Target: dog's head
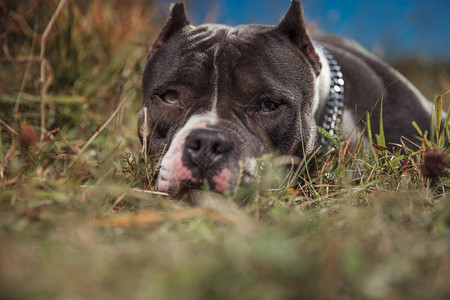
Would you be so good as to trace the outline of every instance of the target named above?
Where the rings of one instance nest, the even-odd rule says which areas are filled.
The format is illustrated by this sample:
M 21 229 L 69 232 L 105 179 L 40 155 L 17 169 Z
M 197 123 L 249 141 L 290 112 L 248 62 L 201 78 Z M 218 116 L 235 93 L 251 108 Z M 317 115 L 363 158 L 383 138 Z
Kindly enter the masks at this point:
M 311 153 L 317 137 L 312 109 L 315 92 L 315 81 L 321 69 L 320 61 L 306 32 L 300 0 L 293 0 L 290 9 L 278 26 L 249 25 L 234 27 L 211 24 L 191 26 L 183 3 L 177 3 L 172 6 L 169 19 L 150 52 L 143 76 L 143 104 L 138 116 L 138 131 L 142 142 L 148 144 L 149 154 L 154 162 L 161 162 L 157 188 L 162 191 L 178 192 L 188 188 L 201 188 L 206 181 L 212 190 L 220 193 L 229 192 L 241 183 L 251 180 L 257 158 L 266 153 L 303 157 Z

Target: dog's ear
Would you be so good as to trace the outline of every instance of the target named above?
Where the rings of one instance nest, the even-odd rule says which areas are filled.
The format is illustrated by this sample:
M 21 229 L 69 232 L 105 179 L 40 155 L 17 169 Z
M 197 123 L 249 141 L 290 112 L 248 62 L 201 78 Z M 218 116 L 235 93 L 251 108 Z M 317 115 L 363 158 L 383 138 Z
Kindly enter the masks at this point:
M 312 42 L 306 31 L 305 21 L 304 23 L 303 9 L 300 0 L 292 0 L 291 6 L 283 19 L 280 23 L 276 28 L 281 33 L 288 36 L 289 40 L 305 55 L 311 64 L 317 76 L 319 75 L 322 67 L 320 61 L 318 54 L 316 53 Z
M 184 2 L 177 2 L 171 6 L 169 18 L 162 30 L 158 38 L 154 44 L 150 53 L 148 59 L 152 58 L 156 52 L 160 49 L 171 36 L 186 26 L 190 24 L 190 21 L 187 15 Z

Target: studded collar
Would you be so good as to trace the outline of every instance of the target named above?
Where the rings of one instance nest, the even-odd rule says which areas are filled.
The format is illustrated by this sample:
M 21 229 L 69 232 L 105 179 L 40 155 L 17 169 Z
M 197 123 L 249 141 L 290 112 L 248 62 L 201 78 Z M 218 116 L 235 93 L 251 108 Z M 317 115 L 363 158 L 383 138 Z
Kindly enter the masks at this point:
M 331 54 L 319 44 L 315 44 L 316 48 L 323 53 L 327 60 L 330 70 L 330 88 L 329 93 L 326 99 L 326 106 L 322 126 L 333 138 L 338 139 L 339 127 L 341 123 L 342 119 L 344 103 L 344 83 L 343 74 L 339 65 L 332 54 Z M 321 138 L 321 143 L 326 146 L 332 146 L 331 142 L 323 136 Z

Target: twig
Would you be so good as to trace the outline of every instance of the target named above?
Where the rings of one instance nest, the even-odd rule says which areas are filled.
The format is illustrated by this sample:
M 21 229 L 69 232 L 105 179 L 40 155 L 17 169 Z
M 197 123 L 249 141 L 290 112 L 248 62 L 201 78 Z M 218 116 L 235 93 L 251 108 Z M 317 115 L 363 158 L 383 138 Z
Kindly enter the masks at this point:
M 40 60 L 41 64 L 40 71 L 40 79 L 41 89 L 40 93 L 41 99 L 41 104 L 40 108 L 41 116 L 41 133 L 40 140 L 43 141 L 45 134 L 45 122 L 46 124 L 45 115 L 45 111 L 47 92 L 52 80 L 52 77 L 49 77 L 46 81 L 45 71 L 46 67 L 48 68 L 50 64 L 45 58 L 45 54 L 46 42 L 49 34 L 55 22 L 67 0 L 61 0 L 58 5 L 47 26 L 43 34 L 41 39 Z
M 119 105 L 118 107 L 111 116 L 103 125 L 100 129 L 95 132 L 94 134 L 83 147 L 80 151 L 80 152 L 75 155 L 71 163 L 67 166 L 68 169 L 73 166 L 73 165 L 80 156 L 95 139 L 109 124 L 114 118 L 120 110 L 128 98 L 125 98 Z
M 5 122 L 0 118 L 0 123 L 6 127 L 9 131 L 15 135 L 18 135 L 18 133 L 11 127 Z

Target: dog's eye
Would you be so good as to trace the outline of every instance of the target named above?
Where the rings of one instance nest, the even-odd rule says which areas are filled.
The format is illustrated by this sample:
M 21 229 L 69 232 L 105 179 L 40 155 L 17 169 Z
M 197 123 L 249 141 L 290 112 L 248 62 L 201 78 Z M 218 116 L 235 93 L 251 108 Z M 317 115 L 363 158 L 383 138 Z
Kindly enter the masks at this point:
M 174 90 L 170 90 L 158 96 L 162 99 L 161 100 L 169 104 L 177 104 L 179 101 L 179 96 L 178 92 Z
M 271 100 L 267 98 L 264 98 L 260 103 L 258 109 L 259 112 L 270 112 L 275 110 L 278 109 L 279 105 Z

